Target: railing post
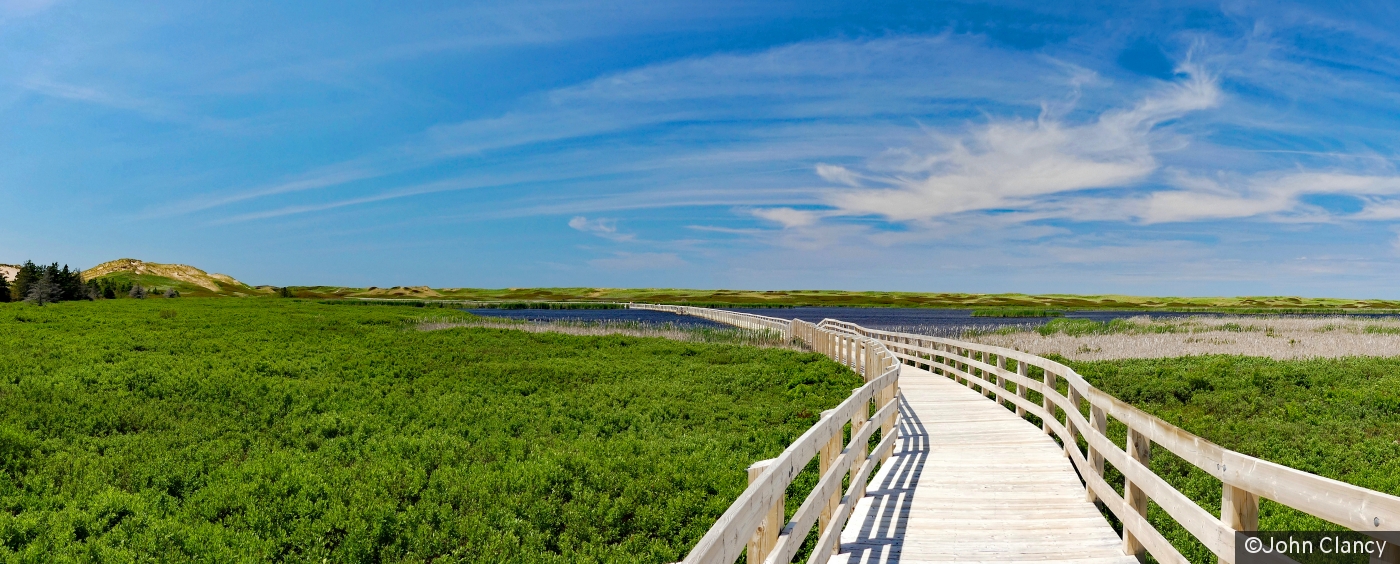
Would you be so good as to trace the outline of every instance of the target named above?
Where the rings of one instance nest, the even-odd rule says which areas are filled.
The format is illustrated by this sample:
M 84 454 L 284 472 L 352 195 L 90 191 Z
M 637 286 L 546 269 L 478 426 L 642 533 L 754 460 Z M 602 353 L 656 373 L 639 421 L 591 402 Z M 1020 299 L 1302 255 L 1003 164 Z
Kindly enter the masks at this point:
M 748 564 L 761 564 L 777 543 L 778 536 L 784 525 L 785 515 L 784 496 L 780 494 L 747 544 Z M 763 472 L 774 460 L 770 459 L 754 463 L 748 469 L 748 480 L 750 485 L 759 478 Z
M 1086 443 L 1089 443 L 1088 449 L 1090 470 L 1102 479 L 1105 469 L 1105 459 L 1102 453 L 1096 450 L 1088 439 L 1087 432 L 1094 432 L 1101 436 L 1106 436 L 1107 419 L 1104 409 L 1091 403 L 1089 423 L 1092 430 L 1086 430 Z M 1099 499 L 1088 486 L 1086 480 L 1086 501 L 1094 502 Z
M 1045 417 L 1042 421 L 1042 428 L 1045 433 L 1053 436 L 1053 432 L 1050 425 L 1050 420 L 1055 417 L 1055 407 L 1051 400 L 1049 393 L 1054 392 L 1056 375 L 1048 370 L 1044 370 L 1044 385 L 1045 389 L 1042 400 L 1042 406 L 1046 413 Z
M 1004 406 L 1006 402 L 1005 398 L 1003 397 L 1006 390 L 1005 385 L 1005 380 L 1001 372 L 1005 370 L 1006 366 L 1006 357 L 1003 355 L 997 355 L 997 362 L 998 372 L 996 376 L 997 391 L 996 396 L 997 403 Z
M 1028 378 L 1028 364 L 1025 362 L 1017 360 L 1017 373 L 1023 378 Z M 1022 383 L 1017 383 L 1016 388 L 1017 396 L 1021 398 L 1027 398 L 1027 389 Z M 1016 412 L 1018 416 L 1024 417 L 1027 414 L 1025 408 L 1018 404 L 1016 408 Z
M 824 477 L 840 455 L 842 448 L 842 431 L 838 430 L 819 452 L 819 475 Z M 823 506 L 818 518 L 818 537 L 824 534 L 831 525 L 832 518 L 840 502 L 841 493 L 838 488 Z M 834 409 L 822 413 L 823 418 L 832 416 Z
M 852 420 L 851 434 L 853 438 L 868 422 L 869 418 L 870 404 L 866 402 L 861 404 L 856 410 Z M 868 454 L 868 442 L 860 442 L 848 445 L 849 449 L 853 451 L 852 478 L 854 478 L 854 473 L 863 463 Z M 849 503 L 853 506 L 866 495 L 866 484 L 862 481 L 854 485 Z
M 958 361 L 956 367 L 964 376 L 963 384 L 970 387 L 972 386 L 970 368 L 967 362 Z M 971 351 L 967 349 L 958 347 L 958 356 L 964 358 L 970 357 Z
M 869 341 L 865 339 L 861 339 L 859 348 L 860 352 L 860 373 L 862 374 L 864 381 L 868 382 L 872 379 L 871 353 L 871 349 Z
M 990 398 L 996 398 L 995 392 L 991 389 L 989 384 L 983 384 L 981 386 L 982 396 Z M 991 353 L 981 350 L 979 359 L 983 365 L 991 365 Z M 994 382 L 995 380 L 986 369 L 978 369 L 979 374 L 985 382 Z
M 882 422 L 881 433 L 881 442 L 896 433 L 896 423 L 899 418 L 899 406 L 895 405 L 893 411 L 893 415 L 886 420 Z M 895 381 L 886 386 L 883 394 L 885 401 L 876 409 L 882 409 L 891 402 L 898 402 L 898 380 L 896 376 Z M 881 459 L 882 464 L 888 460 L 889 456 L 893 453 L 893 448 L 885 452 Z
M 1225 526 L 1236 531 L 1258 531 L 1259 501 L 1256 495 L 1227 483 L 1222 483 L 1221 520 Z M 1219 559 L 1220 564 L 1229 564 L 1225 558 Z
M 1074 439 L 1082 434 L 1073 421 L 1068 412 L 1072 409 L 1077 412 L 1082 401 L 1082 398 L 1077 389 L 1067 380 L 1067 394 L 1069 401 L 1069 405 L 1065 407 L 1066 417 L 1064 422 L 1067 429 L 1070 441 L 1064 445 L 1066 457 L 1070 457 L 1070 449 L 1075 449 L 1077 452 L 1078 446 Z M 1087 435 L 1085 436 L 1086 444 L 1088 441 Z
M 1149 439 L 1130 427 L 1127 431 L 1125 450 L 1130 458 L 1140 463 L 1145 467 L 1149 467 L 1150 459 L 1151 443 Z M 1130 508 L 1145 518 L 1147 514 L 1147 497 L 1143 491 L 1129 479 L 1125 478 L 1124 485 L 1124 498 Z M 1145 562 L 1146 551 L 1144 545 L 1125 527 L 1123 537 L 1123 549 L 1125 554 L 1134 556 L 1141 562 Z

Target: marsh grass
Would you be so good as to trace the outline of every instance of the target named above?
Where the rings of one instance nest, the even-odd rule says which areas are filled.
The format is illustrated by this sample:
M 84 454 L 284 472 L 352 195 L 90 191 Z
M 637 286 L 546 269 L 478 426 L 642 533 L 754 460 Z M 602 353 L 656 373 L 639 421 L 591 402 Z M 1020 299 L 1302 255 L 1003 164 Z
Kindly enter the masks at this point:
M 1230 317 L 1198 316 L 1161 319 L 1139 316 L 1102 322 L 1083 319 L 1055 319 L 1039 327 L 963 332 L 962 337 L 977 342 L 1009 347 L 1039 355 L 1058 354 L 1074 360 L 1099 360 L 1129 358 L 1168 358 L 1193 355 L 1223 354 L 1267 357 L 1277 359 L 1332 358 L 1354 356 L 1400 356 L 1400 318 L 1321 317 Z
M 593 321 L 563 319 L 545 322 L 481 317 L 466 319 L 454 317 L 426 317 L 413 322 L 412 327 L 425 331 L 448 329 L 458 327 L 476 327 L 519 330 L 534 333 L 556 333 L 585 336 L 621 335 L 635 337 L 657 337 L 680 341 L 738 345 L 795 350 L 806 350 L 799 341 L 784 338 L 781 333 L 769 330 L 754 330 L 738 328 L 717 328 L 682 324 L 621 320 L 607 320 Z

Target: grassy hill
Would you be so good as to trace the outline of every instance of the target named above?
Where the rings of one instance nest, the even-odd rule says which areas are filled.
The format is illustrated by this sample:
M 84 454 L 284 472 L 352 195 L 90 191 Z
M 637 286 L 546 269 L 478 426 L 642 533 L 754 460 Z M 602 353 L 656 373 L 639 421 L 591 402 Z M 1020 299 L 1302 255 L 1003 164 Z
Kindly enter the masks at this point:
M 104 278 L 139 284 L 147 288 L 175 288 L 182 296 L 203 297 L 214 297 L 218 296 L 239 297 L 272 294 L 270 290 L 251 287 L 225 274 L 211 274 L 190 265 L 153 263 L 129 258 L 124 258 L 100 264 L 83 272 L 84 281 Z

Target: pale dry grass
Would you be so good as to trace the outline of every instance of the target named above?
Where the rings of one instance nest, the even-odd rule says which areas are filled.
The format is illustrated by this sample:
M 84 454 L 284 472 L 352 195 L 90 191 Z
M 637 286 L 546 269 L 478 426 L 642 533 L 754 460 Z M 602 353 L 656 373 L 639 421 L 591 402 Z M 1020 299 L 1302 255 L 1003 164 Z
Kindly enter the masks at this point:
M 1355 356 L 1400 356 L 1400 320 L 1392 318 L 1324 317 L 1198 317 L 1166 319 L 1154 321 L 1144 316 L 1130 319 L 1105 333 L 1070 335 L 1060 332 L 1048 335 L 1036 330 L 1023 330 L 965 336 L 965 340 L 1011 348 L 1039 355 L 1054 353 L 1075 360 L 1098 360 L 1132 358 L 1166 358 L 1193 355 L 1222 354 L 1257 356 L 1278 359 L 1329 358 Z
M 761 331 L 737 328 L 716 328 L 668 324 L 658 324 L 630 321 L 608 321 L 586 322 L 566 320 L 543 322 L 495 319 L 463 320 L 459 318 L 428 318 L 417 321 L 415 329 L 427 331 L 461 327 L 475 327 L 517 330 L 534 333 L 555 333 L 588 336 L 622 335 L 636 337 L 657 337 L 680 341 L 733 344 L 766 348 L 782 348 L 794 350 L 805 350 L 800 344 L 785 339 L 776 331 Z

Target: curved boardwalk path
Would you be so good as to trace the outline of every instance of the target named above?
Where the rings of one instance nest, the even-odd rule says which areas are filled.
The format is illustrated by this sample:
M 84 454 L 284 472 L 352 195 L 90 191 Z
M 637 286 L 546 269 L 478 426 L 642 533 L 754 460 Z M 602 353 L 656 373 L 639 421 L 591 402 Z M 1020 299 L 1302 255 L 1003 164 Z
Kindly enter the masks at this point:
M 867 381 L 776 457 L 748 467 L 750 485 L 686 555 L 685 564 L 731 564 L 743 556 L 750 564 L 791 562 L 814 527 L 819 539 L 807 562 L 1001 562 L 1133 564 L 1149 555 L 1162 564 L 1200 564 L 1200 557 L 1189 560 L 1146 517 L 1151 502 L 1222 564 L 1242 564 L 1236 540 L 1259 529 L 1261 498 L 1360 533 L 1388 551 L 1372 556 L 1371 563 L 1400 564 L 1400 498 L 1262 460 L 1216 445 L 1098 390 L 1067 365 L 1016 350 L 932 336 L 871 329 L 829 318 L 816 323 L 694 307 L 634 305 L 630 306 L 693 315 L 751 329 L 775 331 L 848 366 Z M 1220 504 L 1209 510 L 1177 489 L 1150 467 L 1153 449 L 1164 449 L 1220 482 Z M 794 512 L 785 507 L 788 487 L 815 458 L 819 479 Z M 1090 500 L 1097 498 L 1124 526 L 1121 537 Z M 1115 421 L 1125 435 L 1109 435 L 1109 421 Z
M 1047 438 L 1041 429 L 971 389 L 949 379 L 912 366 L 900 367 L 901 402 L 898 445 L 888 462 L 873 477 L 866 496 L 857 505 L 841 536 L 841 550 L 830 562 L 1081 562 L 1137 564 L 1135 557 L 1123 555 L 1122 540 L 1092 503 L 1086 501 L 1084 487 L 1062 448 Z

